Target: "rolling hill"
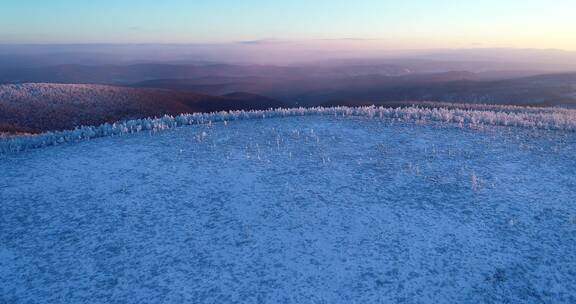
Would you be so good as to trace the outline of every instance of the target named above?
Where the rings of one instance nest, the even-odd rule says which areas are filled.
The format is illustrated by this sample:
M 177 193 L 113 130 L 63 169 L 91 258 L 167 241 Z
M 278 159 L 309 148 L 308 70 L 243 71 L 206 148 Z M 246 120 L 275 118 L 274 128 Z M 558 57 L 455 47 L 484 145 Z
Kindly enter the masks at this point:
M 256 78 L 258 77 L 218 79 L 164 79 L 144 81 L 132 86 L 137 87 L 175 89 L 214 94 L 222 94 L 235 91 L 247 91 L 268 96 L 290 104 L 303 105 L 351 105 L 387 103 L 395 101 L 416 101 L 421 100 L 430 101 L 523 105 L 558 106 L 576 106 L 576 73 L 548 74 L 525 77 L 516 77 L 505 79 L 493 79 L 499 76 L 492 73 L 475 73 L 463 71 L 453 71 L 433 74 L 415 74 L 399 76 L 366 75 L 344 78 L 293 79 L 289 80 Z
M 92 125 L 129 119 L 197 112 L 210 112 L 226 110 L 254 110 L 281 107 L 282 103 L 270 98 L 247 93 L 236 93 L 223 96 L 212 96 L 187 92 L 182 92 L 158 89 L 141 89 L 89 84 L 57 84 L 31 83 L 23 84 L 0 85 L 0 132 L 15 133 L 25 132 L 30 133 L 68 129 L 83 125 Z
M 576 106 L 576 73 L 565 73 L 563 74 L 551 74 L 494 81 L 478 81 L 468 80 L 413 84 L 407 84 L 396 86 L 375 88 L 374 90 L 353 90 L 341 91 L 337 93 L 330 91 L 325 91 L 323 96 L 315 96 L 316 98 L 333 99 L 323 105 L 356 105 L 385 103 L 404 100 L 416 101 L 421 100 L 430 100 L 448 102 L 519 105 L 538 106 L 559 106 L 572 108 Z

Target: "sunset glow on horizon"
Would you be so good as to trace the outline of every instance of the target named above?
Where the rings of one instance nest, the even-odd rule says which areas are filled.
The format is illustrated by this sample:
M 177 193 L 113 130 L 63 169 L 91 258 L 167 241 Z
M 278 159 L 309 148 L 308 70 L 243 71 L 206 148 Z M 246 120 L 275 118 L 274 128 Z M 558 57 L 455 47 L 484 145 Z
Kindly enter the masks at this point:
M 70 43 L 223 43 L 259 40 L 282 41 L 312 41 L 322 39 L 348 39 L 349 44 L 391 49 L 498 47 L 576 49 L 576 22 L 572 15 L 576 8 L 576 1 L 560 0 L 554 2 L 539 0 L 482 1 L 430 0 L 408 1 L 403 2 L 383 0 L 334 1 L 322 0 L 311 1 L 299 0 L 290 1 L 232 0 L 226 2 L 202 0 L 189 1 L 179 0 L 154 1 L 150 0 L 124 1 L 23 0 L 0 4 L 0 44 L 17 44 L 32 43 L 47 44 Z

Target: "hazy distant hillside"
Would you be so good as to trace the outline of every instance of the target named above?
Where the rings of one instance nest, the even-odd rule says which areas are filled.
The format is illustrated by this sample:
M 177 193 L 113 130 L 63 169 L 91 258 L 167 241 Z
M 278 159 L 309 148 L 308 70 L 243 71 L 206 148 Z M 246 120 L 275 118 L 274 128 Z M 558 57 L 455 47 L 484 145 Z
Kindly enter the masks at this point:
M 288 80 L 256 77 L 220 79 L 216 78 L 194 79 L 165 79 L 144 81 L 133 86 L 138 87 L 176 89 L 211 94 L 223 94 L 236 91 L 246 91 L 269 96 L 290 104 L 307 105 L 316 105 L 337 102 L 373 102 L 413 100 L 431 100 L 438 101 L 507 104 L 524 104 L 555 105 L 576 104 L 576 74 L 556 74 L 506 79 L 506 73 L 475 73 L 463 71 L 426 74 L 416 74 L 397 76 L 369 75 L 341 78 L 294 79 Z M 495 80 L 499 76 L 504 79 Z
M 473 56 L 458 56 L 454 59 L 438 54 L 429 58 L 383 59 L 330 60 L 298 66 L 281 66 L 250 64 L 218 64 L 214 63 L 182 64 L 166 64 L 154 63 L 123 65 L 83 65 L 73 64 L 37 67 L 18 67 L 0 68 L 0 83 L 23 83 L 34 82 L 82 84 L 88 83 L 118 85 L 140 88 L 176 90 L 209 95 L 224 95 L 236 92 L 247 92 L 267 96 L 291 105 L 301 105 L 308 106 L 328 103 L 357 102 L 377 102 L 411 100 L 431 100 L 453 102 L 472 102 L 509 104 L 570 105 L 575 103 L 572 80 L 555 73 L 542 81 L 531 77 L 554 70 L 570 69 L 570 65 L 560 65 L 558 61 L 548 60 L 545 65 L 527 64 L 521 62 L 498 62 L 500 52 L 484 51 L 477 61 L 472 61 Z M 527 60 L 536 56 L 529 52 L 520 52 L 519 58 Z M 543 55 L 537 52 L 541 61 Z
M 494 80 L 498 79 L 546 73 L 547 70 L 531 69 L 518 65 L 506 65 L 489 62 L 459 61 L 455 62 L 418 59 L 392 60 L 351 60 L 329 61 L 312 64 L 293 66 L 282 66 L 247 64 L 243 65 L 233 64 L 162 64 L 156 63 L 121 65 L 89 65 L 71 64 L 35 67 L 19 66 L 0 67 L 0 82 L 7 83 L 45 82 L 50 83 L 75 83 L 118 84 L 123 85 L 159 79 L 190 80 L 223 84 L 239 78 L 253 80 L 297 81 L 310 82 L 333 80 L 369 76 L 380 76 L 384 77 L 413 75 L 418 74 L 436 74 L 457 71 L 465 71 L 476 74 L 480 78 Z
M 477 48 L 454 49 L 400 50 L 393 51 L 374 45 L 367 45 L 368 41 L 344 39 L 331 41 L 320 39 L 306 42 L 285 40 L 278 44 L 273 41 L 253 41 L 225 44 L 26 44 L 22 45 L 12 44 L 0 44 L 0 70 L 10 67 L 40 67 L 70 64 L 97 65 L 126 65 L 138 63 L 175 63 L 179 64 L 220 63 L 264 64 L 279 65 L 293 65 L 325 62 L 332 66 L 338 63 L 353 63 L 374 65 L 380 63 L 394 64 L 400 59 L 404 65 L 408 61 L 419 60 L 416 64 L 407 63 L 409 67 L 420 69 L 429 62 L 436 69 L 441 67 L 444 72 L 447 65 L 451 66 L 448 70 L 465 70 L 474 71 L 491 69 L 508 70 L 516 68 L 552 72 L 576 70 L 576 52 L 549 49 Z M 376 39 L 373 43 L 380 44 Z
M 0 85 L 0 132 L 37 132 L 51 130 L 69 129 L 81 125 L 90 125 L 132 118 L 137 118 L 194 112 L 208 112 L 226 110 L 253 109 L 265 109 L 283 106 L 279 102 L 265 97 L 249 94 L 236 94 L 224 96 L 211 96 L 199 94 L 156 89 L 137 89 L 99 85 L 51 84 L 20 84 L 18 85 Z
M 227 78 L 250 77 L 273 78 L 277 80 L 323 78 L 339 78 L 363 75 L 383 75 L 390 76 L 411 74 L 412 71 L 398 65 L 378 63 L 380 64 L 340 66 L 292 66 L 286 67 L 266 65 L 199 64 L 195 65 L 185 64 L 144 64 L 122 65 L 84 65 L 72 64 L 41 67 L 16 67 L 0 69 L 0 82 L 9 83 L 39 82 L 62 83 L 128 84 L 155 79 L 217 79 L 224 82 Z
M 237 91 L 246 91 L 273 97 L 287 103 L 303 105 L 313 105 L 321 103 L 339 96 L 344 96 L 350 93 L 355 92 L 364 94 L 388 88 L 402 86 L 420 84 L 444 83 L 455 81 L 478 79 L 481 75 L 469 72 L 459 71 L 428 74 L 411 74 L 395 76 L 389 76 L 378 74 L 371 74 L 343 77 L 324 77 L 279 79 L 271 77 L 215 78 L 189 79 L 162 79 L 145 81 L 132 85 L 136 87 L 173 89 L 200 92 L 206 94 L 224 94 Z
M 525 105 L 556 106 L 563 106 L 572 107 L 576 106 L 576 73 L 570 74 L 553 74 L 514 79 L 495 81 L 455 81 L 442 83 L 409 85 L 378 89 L 371 91 L 348 91 L 330 95 L 325 95 L 324 98 L 333 97 L 329 104 L 341 104 L 348 105 L 376 101 L 421 100 L 430 100 L 452 102 Z

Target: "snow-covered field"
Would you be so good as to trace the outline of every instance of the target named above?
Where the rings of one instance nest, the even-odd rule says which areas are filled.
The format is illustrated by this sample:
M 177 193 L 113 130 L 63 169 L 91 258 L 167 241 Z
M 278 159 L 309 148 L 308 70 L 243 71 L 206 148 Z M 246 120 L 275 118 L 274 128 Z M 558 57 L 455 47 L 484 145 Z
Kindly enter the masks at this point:
M 259 112 L 241 121 L 229 117 L 198 125 L 178 118 L 139 129 L 119 128 L 116 134 L 186 125 L 161 132 L 148 131 L 122 136 L 104 137 L 113 127 L 92 128 L 92 140 L 68 143 L 85 137 L 65 137 L 67 133 L 45 135 L 43 145 L 38 138 L 3 142 L 0 165 L 0 303 L 572 303 L 576 302 L 576 139 L 574 114 L 568 110 L 510 110 L 475 109 L 477 115 L 457 114 L 458 109 L 439 113 L 379 114 L 378 110 L 342 109 L 305 115 Z M 64 144 L 14 153 L 7 151 L 59 143 Z M 518 127 L 502 126 L 505 120 Z

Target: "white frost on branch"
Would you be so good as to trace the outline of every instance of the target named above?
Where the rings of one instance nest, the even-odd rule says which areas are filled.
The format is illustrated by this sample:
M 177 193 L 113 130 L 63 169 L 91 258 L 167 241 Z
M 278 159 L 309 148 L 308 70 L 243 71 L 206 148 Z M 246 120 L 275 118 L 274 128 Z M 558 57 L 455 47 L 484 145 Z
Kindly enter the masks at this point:
M 359 116 L 377 119 L 390 119 L 406 121 L 427 121 L 453 123 L 464 126 L 476 127 L 485 125 L 523 127 L 528 128 L 553 130 L 576 131 L 576 110 L 556 108 L 530 108 L 515 106 L 481 105 L 473 104 L 423 103 L 419 105 L 395 108 L 370 106 L 371 107 L 324 107 L 304 108 L 274 109 L 263 111 L 238 111 L 207 113 L 184 114 L 176 116 L 164 116 L 160 118 L 154 118 L 140 119 L 96 126 L 82 126 L 72 130 L 45 133 L 37 135 L 5 139 L 0 139 L 0 153 L 13 152 L 71 142 L 76 142 L 101 137 L 136 133 L 143 131 L 157 131 L 175 128 L 181 126 L 249 119 L 294 116 L 317 115 L 348 116 Z

